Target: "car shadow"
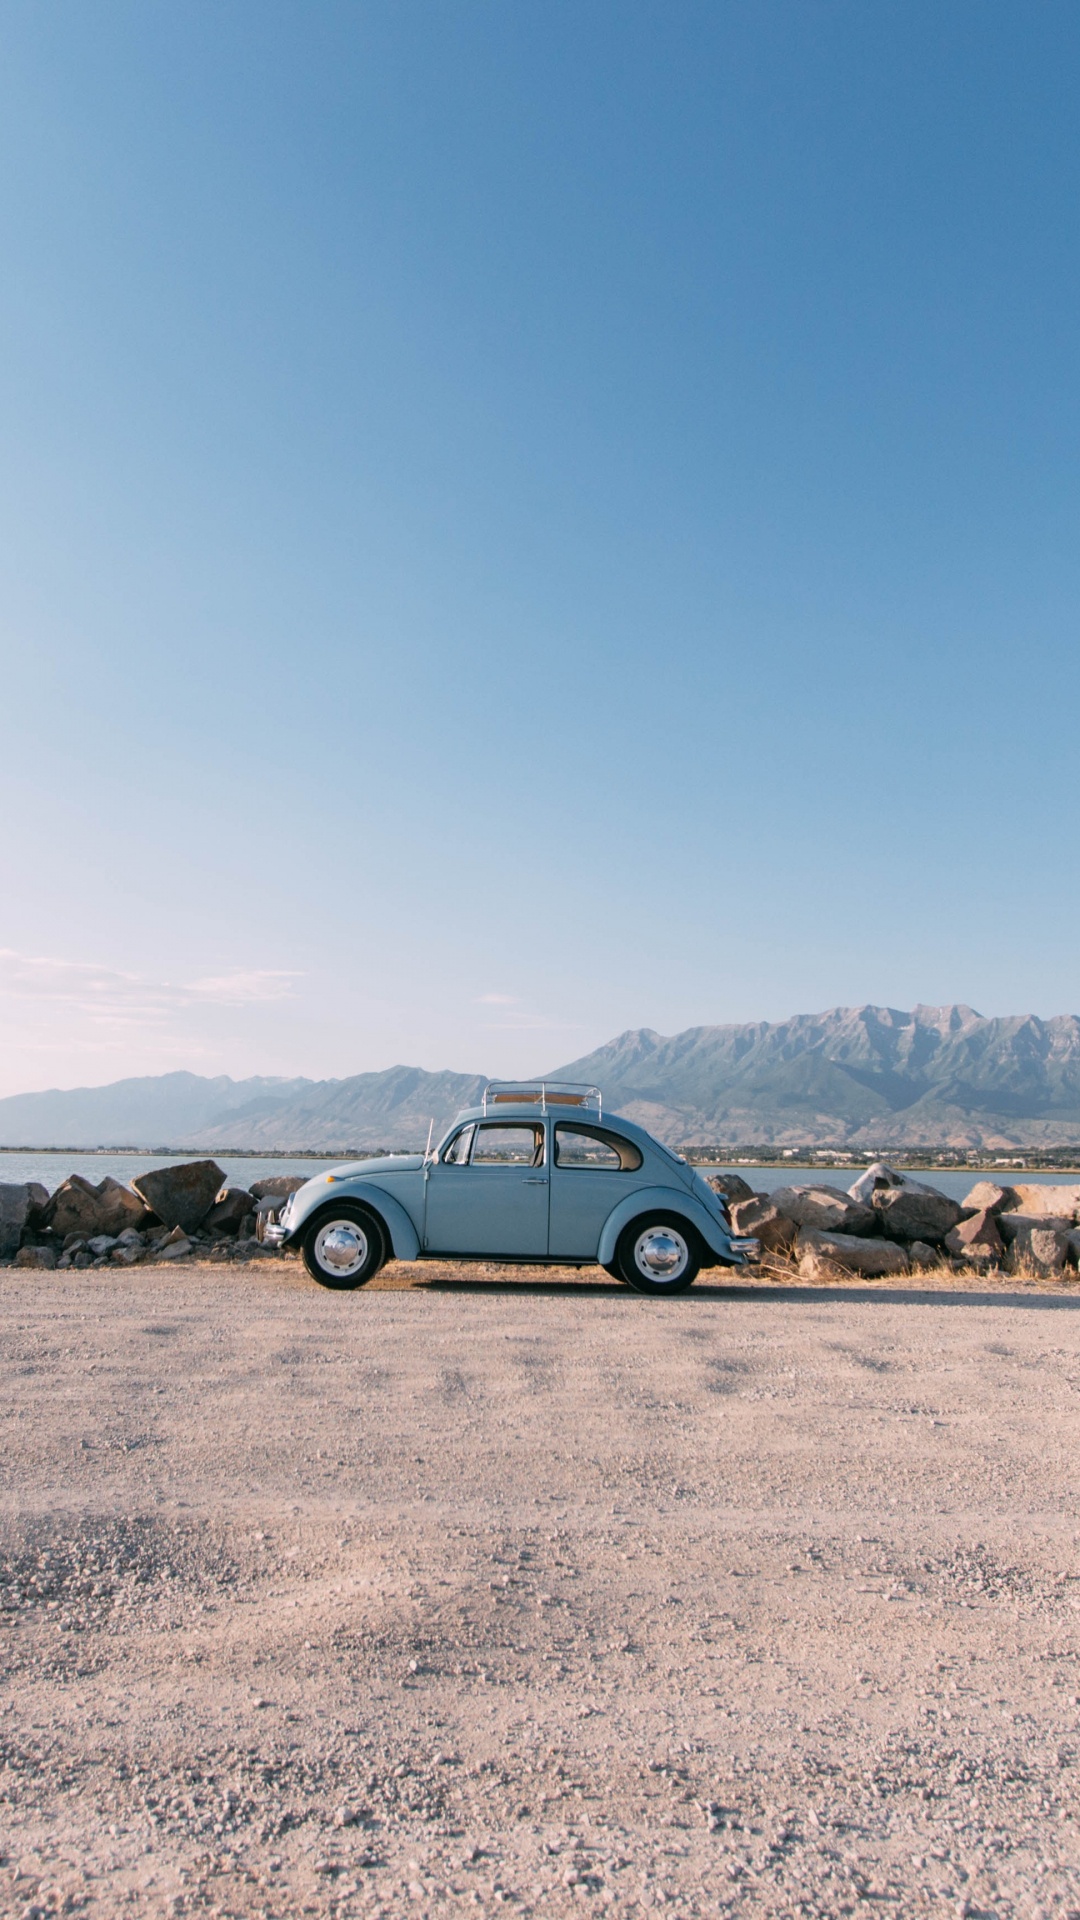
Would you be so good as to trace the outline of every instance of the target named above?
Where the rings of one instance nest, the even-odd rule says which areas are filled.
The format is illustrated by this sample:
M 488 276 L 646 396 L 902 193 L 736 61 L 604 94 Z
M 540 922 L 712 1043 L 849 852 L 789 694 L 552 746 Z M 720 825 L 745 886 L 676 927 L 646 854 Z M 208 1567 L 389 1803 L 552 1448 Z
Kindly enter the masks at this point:
M 1006 1306 L 1038 1310 L 1080 1310 L 1080 1286 L 1015 1289 L 1011 1288 L 837 1284 L 829 1286 L 744 1281 L 723 1284 L 700 1280 L 684 1293 L 667 1296 L 668 1302 L 691 1308 L 695 1303 L 737 1301 L 770 1305 L 777 1303 L 903 1305 L 934 1305 L 955 1307 Z M 606 1277 L 571 1279 L 548 1277 L 527 1278 L 508 1273 L 471 1275 L 463 1268 L 451 1273 L 441 1272 L 411 1280 L 411 1289 L 450 1292 L 579 1298 L 583 1296 L 634 1298 L 653 1306 L 661 1296 L 638 1295 L 627 1286 Z

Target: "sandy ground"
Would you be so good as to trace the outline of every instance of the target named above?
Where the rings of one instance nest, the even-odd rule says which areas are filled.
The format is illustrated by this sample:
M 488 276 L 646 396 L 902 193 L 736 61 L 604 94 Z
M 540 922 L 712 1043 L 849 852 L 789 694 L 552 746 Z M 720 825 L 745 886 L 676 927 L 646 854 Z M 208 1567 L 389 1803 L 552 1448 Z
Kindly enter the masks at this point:
M 1 1272 L 0 1910 L 5 1914 L 417 1915 L 456 1912 L 843 1915 L 1080 1916 L 1080 1518 L 1080 1288 L 708 1287 L 660 1303 L 602 1284 L 402 1268 L 354 1296 L 320 1292 L 292 1261 L 247 1268 L 151 1268 L 77 1275 Z

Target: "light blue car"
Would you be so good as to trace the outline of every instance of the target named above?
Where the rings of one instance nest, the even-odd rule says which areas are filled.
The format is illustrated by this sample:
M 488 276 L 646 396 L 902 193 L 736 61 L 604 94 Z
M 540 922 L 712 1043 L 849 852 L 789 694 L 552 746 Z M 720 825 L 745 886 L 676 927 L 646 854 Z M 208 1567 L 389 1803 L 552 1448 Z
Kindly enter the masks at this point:
M 402 1261 L 429 1258 L 579 1265 L 595 1262 L 640 1293 L 671 1294 L 688 1289 L 702 1266 L 742 1267 L 761 1252 L 757 1240 L 733 1236 L 725 1202 L 690 1165 L 630 1120 L 604 1115 L 599 1090 L 549 1083 L 530 1085 L 491 1083 L 479 1108 L 462 1111 L 434 1151 L 359 1161 L 313 1178 L 287 1199 L 279 1214 L 260 1215 L 260 1236 L 271 1245 L 300 1247 L 311 1277 L 330 1289 L 354 1289 L 366 1283 L 390 1257 Z

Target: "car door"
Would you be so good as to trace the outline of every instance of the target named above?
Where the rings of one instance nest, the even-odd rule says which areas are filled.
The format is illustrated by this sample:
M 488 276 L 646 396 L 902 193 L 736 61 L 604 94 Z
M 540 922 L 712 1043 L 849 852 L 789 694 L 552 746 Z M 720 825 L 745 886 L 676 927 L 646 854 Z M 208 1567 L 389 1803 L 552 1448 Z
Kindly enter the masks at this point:
M 634 1143 L 610 1129 L 578 1123 L 557 1122 L 553 1128 L 554 1142 L 551 1172 L 549 1250 L 551 1257 L 592 1260 L 596 1257 L 601 1231 L 611 1211 L 632 1189 L 631 1175 L 642 1166 L 642 1155 Z
M 428 1171 L 424 1242 L 425 1252 L 452 1254 L 483 1254 L 508 1258 L 542 1258 L 547 1254 L 549 1181 L 544 1120 L 526 1121 L 478 1121 L 459 1131 Z

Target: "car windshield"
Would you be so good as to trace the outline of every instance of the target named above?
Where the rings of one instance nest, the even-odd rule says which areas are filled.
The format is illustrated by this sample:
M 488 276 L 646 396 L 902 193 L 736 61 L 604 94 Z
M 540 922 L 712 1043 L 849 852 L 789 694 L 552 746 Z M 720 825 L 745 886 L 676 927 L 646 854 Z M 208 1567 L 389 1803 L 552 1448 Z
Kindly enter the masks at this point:
M 460 1129 L 452 1138 L 440 1156 L 445 1165 L 466 1165 L 476 1125 L 469 1125 Z

